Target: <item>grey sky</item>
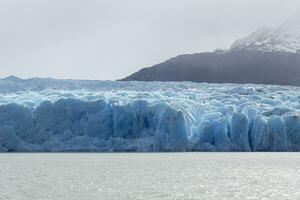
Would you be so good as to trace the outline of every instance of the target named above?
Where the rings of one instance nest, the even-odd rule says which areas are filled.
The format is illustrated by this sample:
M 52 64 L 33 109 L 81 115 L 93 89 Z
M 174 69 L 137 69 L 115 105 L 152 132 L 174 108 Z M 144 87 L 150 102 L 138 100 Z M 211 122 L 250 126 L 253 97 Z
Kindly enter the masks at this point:
M 217 48 L 228 48 L 235 39 L 245 36 L 261 26 L 277 26 L 300 9 L 300 0 L 181 0 L 0 0 L 0 77 L 14 75 L 26 78 L 31 77 L 45 77 L 91 79 L 111 80 L 121 78 L 141 68 L 151 66 L 179 54 L 212 51 Z

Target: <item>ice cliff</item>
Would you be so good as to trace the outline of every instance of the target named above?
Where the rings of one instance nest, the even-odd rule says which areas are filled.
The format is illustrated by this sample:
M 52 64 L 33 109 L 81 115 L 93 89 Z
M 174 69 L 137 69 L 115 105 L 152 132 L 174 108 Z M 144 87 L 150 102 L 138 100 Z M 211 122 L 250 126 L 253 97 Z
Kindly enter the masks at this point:
M 285 86 L 222 84 L 216 84 L 181 82 L 123 82 L 75 80 L 35 79 L 20 79 L 15 77 L 0 79 L 0 151 L 128 151 L 300 151 L 300 88 Z

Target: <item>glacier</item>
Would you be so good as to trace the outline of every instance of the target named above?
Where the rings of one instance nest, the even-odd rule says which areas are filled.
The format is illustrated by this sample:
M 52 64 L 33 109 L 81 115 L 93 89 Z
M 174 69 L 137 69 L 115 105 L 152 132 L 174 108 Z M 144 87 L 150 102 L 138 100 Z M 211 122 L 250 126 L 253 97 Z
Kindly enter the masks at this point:
M 40 78 L 22 79 L 15 77 L 0 79 L 0 152 L 45 152 L 78 151 L 106 152 L 123 151 L 153 152 L 162 151 L 300 151 L 300 87 L 287 86 L 242 84 L 217 84 L 182 82 L 133 82 L 78 80 L 63 80 L 47 78 Z

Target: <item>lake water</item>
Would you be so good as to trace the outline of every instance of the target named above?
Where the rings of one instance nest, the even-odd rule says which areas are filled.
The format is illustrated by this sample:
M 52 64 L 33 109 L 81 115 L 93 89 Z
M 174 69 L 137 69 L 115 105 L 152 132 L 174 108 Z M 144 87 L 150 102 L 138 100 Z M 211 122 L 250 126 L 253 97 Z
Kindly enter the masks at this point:
M 49 153 L 19 154 L 0 154 L 0 199 L 26 200 L 39 199 L 37 200 L 52 199 L 58 200 L 65 199 L 78 200 L 119 199 L 202 199 L 208 200 L 225 199 L 270 199 L 274 200 L 293 199 L 300 199 L 300 153 Z

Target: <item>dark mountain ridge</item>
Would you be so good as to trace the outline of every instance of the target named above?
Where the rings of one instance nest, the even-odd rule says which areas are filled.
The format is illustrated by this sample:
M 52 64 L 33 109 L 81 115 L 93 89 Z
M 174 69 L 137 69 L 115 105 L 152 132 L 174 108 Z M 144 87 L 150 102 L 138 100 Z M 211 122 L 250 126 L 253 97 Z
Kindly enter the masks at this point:
M 149 68 L 145 68 L 123 79 L 127 81 L 131 80 L 144 81 L 190 81 L 197 82 L 220 83 L 246 83 L 265 84 L 288 85 L 300 86 L 300 53 L 280 52 L 265 52 L 249 50 L 239 50 L 237 51 L 230 51 L 223 53 L 216 52 L 181 55 Z

